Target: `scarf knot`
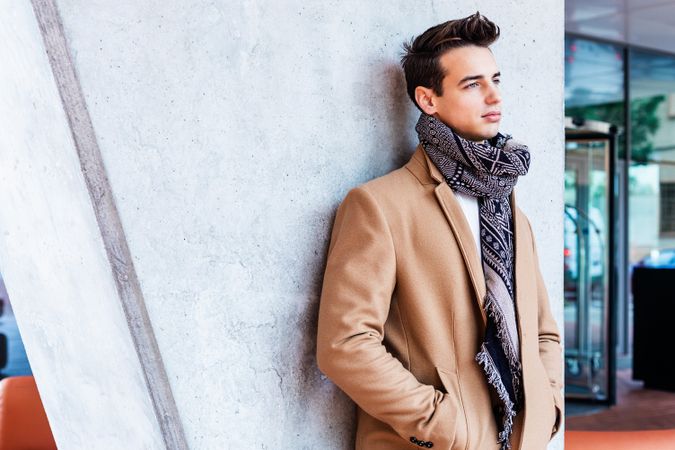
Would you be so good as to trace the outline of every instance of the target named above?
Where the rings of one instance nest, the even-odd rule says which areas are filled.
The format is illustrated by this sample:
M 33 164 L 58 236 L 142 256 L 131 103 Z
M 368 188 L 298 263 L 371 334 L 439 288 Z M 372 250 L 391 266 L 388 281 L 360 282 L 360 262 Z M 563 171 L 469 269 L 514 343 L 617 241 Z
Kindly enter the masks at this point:
M 455 190 L 477 197 L 502 198 L 508 197 L 516 184 L 518 177 L 527 174 L 530 162 L 530 155 L 527 147 L 513 140 L 511 136 L 499 133 L 492 138 L 481 143 L 471 141 L 463 138 L 442 122 L 434 117 L 423 113 L 416 126 L 420 141 L 432 160 L 443 174 L 451 187 Z

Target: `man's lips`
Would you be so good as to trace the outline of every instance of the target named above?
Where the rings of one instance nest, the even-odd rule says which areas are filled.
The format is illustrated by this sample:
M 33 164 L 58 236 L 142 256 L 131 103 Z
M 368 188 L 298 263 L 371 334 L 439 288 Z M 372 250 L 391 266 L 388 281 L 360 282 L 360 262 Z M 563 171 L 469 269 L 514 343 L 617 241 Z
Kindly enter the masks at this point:
M 493 111 L 482 116 L 486 121 L 494 123 L 500 122 L 501 118 L 501 113 L 496 111 Z

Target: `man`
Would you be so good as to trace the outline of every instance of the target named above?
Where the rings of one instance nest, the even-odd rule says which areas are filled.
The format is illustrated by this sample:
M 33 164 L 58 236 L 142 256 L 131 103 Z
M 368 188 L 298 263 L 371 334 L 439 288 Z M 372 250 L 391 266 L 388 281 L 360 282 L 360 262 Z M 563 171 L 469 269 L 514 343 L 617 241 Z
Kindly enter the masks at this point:
M 319 368 L 357 403 L 356 449 L 391 450 L 418 448 L 543 450 L 560 425 L 563 409 L 560 338 L 540 271 L 534 238 L 528 219 L 516 205 L 512 186 L 529 169 L 529 149 L 498 131 L 501 114 L 500 73 L 489 47 L 499 36 L 499 27 L 478 13 L 432 27 L 407 45 L 402 61 L 410 98 L 422 112 L 416 128 L 421 142 L 410 161 L 403 167 L 350 191 L 338 210 L 332 232 L 322 292 L 318 326 L 317 357 Z

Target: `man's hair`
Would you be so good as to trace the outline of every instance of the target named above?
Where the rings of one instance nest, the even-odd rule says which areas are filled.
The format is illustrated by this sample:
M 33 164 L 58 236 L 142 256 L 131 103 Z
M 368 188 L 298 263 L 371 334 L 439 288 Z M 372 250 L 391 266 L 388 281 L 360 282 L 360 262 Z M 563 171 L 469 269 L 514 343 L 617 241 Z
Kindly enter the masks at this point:
M 473 45 L 486 48 L 498 39 L 500 32 L 499 27 L 484 16 L 477 12 L 472 15 L 461 19 L 451 20 L 430 28 L 420 35 L 403 45 L 405 53 L 400 60 L 405 74 L 408 95 L 415 105 L 419 108 L 415 99 L 415 87 L 420 86 L 430 88 L 439 96 L 443 95 L 442 83 L 445 73 L 440 63 L 440 57 L 451 49 Z

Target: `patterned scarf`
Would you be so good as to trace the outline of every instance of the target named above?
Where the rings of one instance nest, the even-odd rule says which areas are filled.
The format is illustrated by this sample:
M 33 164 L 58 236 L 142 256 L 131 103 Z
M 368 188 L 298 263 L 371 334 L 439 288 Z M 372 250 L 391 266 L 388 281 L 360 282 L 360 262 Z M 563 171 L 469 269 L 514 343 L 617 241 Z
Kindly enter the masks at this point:
M 498 414 L 501 425 L 498 431 L 498 441 L 501 445 L 502 450 L 509 449 L 514 417 L 522 406 L 521 380 L 522 374 L 515 309 L 514 260 L 512 217 L 509 196 L 519 176 L 527 174 L 530 158 L 527 146 L 515 142 L 510 136 L 499 133 L 494 137 L 481 143 L 470 141 L 459 136 L 449 127 L 439 120 L 423 113 L 416 126 L 420 141 L 427 154 L 443 175 L 452 190 L 478 198 L 480 225 L 480 245 L 486 288 L 484 303 L 487 319 L 485 338 L 476 356 L 476 360 L 485 372 L 488 383 L 493 387 L 500 401 Z

